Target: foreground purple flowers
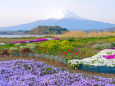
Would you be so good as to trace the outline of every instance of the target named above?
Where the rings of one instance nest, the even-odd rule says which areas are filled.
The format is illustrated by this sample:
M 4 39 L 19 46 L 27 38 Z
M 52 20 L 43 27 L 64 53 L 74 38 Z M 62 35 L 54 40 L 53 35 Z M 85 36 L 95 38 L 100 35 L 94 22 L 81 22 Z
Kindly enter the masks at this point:
M 108 78 L 104 78 L 96 76 L 90 76 L 78 73 L 69 73 L 69 71 L 68 70 L 64 70 L 52 67 L 45 64 L 41 62 L 36 62 L 32 60 L 14 60 L 10 61 L 1 61 L 0 64 L 0 86 L 115 86 L 115 79 Z

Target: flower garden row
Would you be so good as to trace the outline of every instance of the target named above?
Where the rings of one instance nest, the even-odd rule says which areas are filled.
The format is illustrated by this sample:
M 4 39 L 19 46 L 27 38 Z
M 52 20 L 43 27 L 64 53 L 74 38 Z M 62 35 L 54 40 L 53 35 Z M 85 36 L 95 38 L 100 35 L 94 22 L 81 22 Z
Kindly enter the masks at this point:
M 109 78 L 104 78 L 97 76 L 91 76 L 83 74 L 77 73 L 73 73 L 66 69 L 66 70 L 61 69 L 59 68 L 55 68 L 51 66 L 47 65 L 42 62 L 38 62 L 31 60 L 25 60 L 17 59 L 19 60 L 5 61 L 0 61 L 0 85 L 3 86 L 115 86 L 115 79 Z
M 41 41 L 54 40 L 58 40 L 60 38 L 43 38 L 34 40 L 23 41 L 11 42 L 7 42 L 10 43 L 22 43 L 35 42 Z
M 90 51 L 86 48 L 82 48 L 80 51 L 83 56 L 84 52 L 87 54 L 85 55 L 90 54 L 89 56 L 86 56 L 86 58 L 81 59 L 79 55 L 79 53 L 76 49 L 75 44 L 74 46 L 73 42 L 66 40 L 54 40 L 50 38 L 49 41 L 45 41 L 41 43 L 40 43 L 37 41 L 32 41 L 35 43 L 11 43 L 10 46 L 6 46 L 9 47 L 8 51 L 12 53 L 12 52 L 31 53 L 47 55 L 60 56 L 66 60 L 72 68 L 76 68 L 74 69 L 80 68 L 80 65 L 86 65 L 93 66 L 97 67 L 96 66 L 100 67 L 102 66 L 109 67 L 113 67 L 115 70 L 115 49 L 107 49 L 100 52 L 96 55 L 93 53 L 92 55 L 92 51 Z M 113 45 L 107 44 L 100 44 L 102 45 L 98 45 L 103 47 L 106 48 L 113 48 L 115 47 L 113 43 Z M 95 48 L 99 46 L 95 45 L 92 47 Z M 115 73 L 114 69 L 113 71 L 112 69 L 113 72 L 111 73 Z M 55 58 L 53 59 L 57 59 L 59 58 Z M 57 39 L 59 38 L 54 38 Z

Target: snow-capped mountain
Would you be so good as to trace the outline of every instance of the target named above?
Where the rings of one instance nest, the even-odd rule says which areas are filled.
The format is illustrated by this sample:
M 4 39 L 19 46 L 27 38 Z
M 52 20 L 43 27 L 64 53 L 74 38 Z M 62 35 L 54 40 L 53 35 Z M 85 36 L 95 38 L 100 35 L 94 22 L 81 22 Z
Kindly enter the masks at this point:
M 58 20 L 66 18 L 80 19 L 85 19 L 81 17 L 72 12 L 68 10 L 60 10 L 58 11 L 57 11 L 48 16 L 42 19 L 46 20 L 49 19 L 54 19 Z
M 103 30 L 107 28 L 115 27 L 115 24 L 106 23 L 92 20 L 89 20 L 78 16 L 74 13 L 70 11 L 66 10 L 67 11 L 63 10 L 60 10 L 58 11 L 50 13 L 52 14 L 45 17 L 41 20 L 36 21 L 31 23 L 24 24 L 15 26 L 4 27 L 0 28 L 0 31 L 13 30 L 30 30 L 38 26 L 59 26 L 65 28 L 66 28 L 71 31 L 72 30 L 85 30 L 83 31 L 92 30 Z

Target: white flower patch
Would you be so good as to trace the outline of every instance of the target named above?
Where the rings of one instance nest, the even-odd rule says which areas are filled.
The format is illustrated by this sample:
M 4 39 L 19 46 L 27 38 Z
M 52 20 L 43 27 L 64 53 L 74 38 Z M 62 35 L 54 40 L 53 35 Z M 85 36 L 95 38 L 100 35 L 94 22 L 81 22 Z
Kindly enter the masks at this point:
M 55 40 L 52 38 L 45 38 L 49 40 Z
M 70 63 L 72 65 L 77 64 L 81 64 L 83 62 L 81 60 L 77 59 L 72 59 L 74 60 L 69 60 L 68 63 Z
M 77 60 L 79 59 L 75 60 L 71 60 L 69 61 L 72 65 L 77 63 L 78 65 L 79 62 L 86 65 L 90 65 L 99 66 L 103 66 L 114 67 L 115 65 L 115 59 L 107 59 L 102 56 L 105 55 L 111 55 L 115 54 L 115 50 L 113 49 L 106 49 L 99 52 L 99 53 L 91 57 L 82 59 L 83 60 Z
M 3 43 L 0 43 L 0 45 L 4 45 L 3 46 L 7 44 Z
M 96 55 L 102 56 L 103 55 L 111 55 L 115 54 L 115 50 L 113 49 L 106 49 L 101 51 Z

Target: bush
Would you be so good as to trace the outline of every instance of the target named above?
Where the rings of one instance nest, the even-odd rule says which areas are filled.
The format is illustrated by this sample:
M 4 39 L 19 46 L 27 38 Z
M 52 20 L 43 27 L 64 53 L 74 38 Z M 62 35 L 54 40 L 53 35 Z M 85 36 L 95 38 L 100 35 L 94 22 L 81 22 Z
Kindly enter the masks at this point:
M 75 41 L 75 38 L 73 37 L 69 37 L 67 40 L 71 42 L 71 41 Z
M 101 45 L 100 44 L 96 44 L 92 46 L 92 49 L 100 49 L 101 47 Z
M 20 50 L 27 48 L 30 48 L 27 46 L 20 46 Z
M 80 52 L 85 53 L 89 52 L 90 50 L 86 47 L 81 49 L 80 48 Z
M 3 48 L 9 49 L 9 48 L 14 46 L 14 44 L 5 44 L 7 45 L 3 46 Z
M 10 47 L 10 50 L 18 50 L 18 48 L 16 47 Z
M 101 45 L 101 49 L 112 48 L 113 48 L 113 45 L 112 45 L 108 43 L 109 44 L 105 44 Z
M 6 44 L 6 46 L 14 46 L 14 44 Z
M 85 44 L 77 42 L 78 43 L 73 43 L 73 46 L 77 48 L 82 47 L 86 46 L 85 45 Z
M 27 44 L 27 46 L 37 46 L 37 44 L 34 44 L 31 43 Z
M 115 42 L 111 42 L 113 43 L 109 43 L 114 47 L 115 47 Z
M 17 43 L 15 44 L 13 45 L 17 47 L 21 46 L 21 43 Z
M 0 51 L 2 51 L 4 47 L 1 45 L 0 46 Z
M 26 46 L 30 48 L 30 50 L 34 50 L 37 46 L 37 44 L 27 44 Z
M 78 60 L 74 62 L 73 63 L 70 59 L 68 62 L 69 65 L 67 65 L 73 69 L 79 69 L 79 68 L 82 63 Z
M 31 52 L 30 48 L 24 48 L 26 49 L 22 49 L 21 52 L 22 53 L 27 53 Z
M 2 54 L 3 55 L 8 55 L 9 54 L 7 49 L 3 49 Z
M 109 43 L 104 43 L 106 44 L 96 44 L 91 47 L 94 49 L 102 49 L 111 48 L 115 47 L 113 45 Z

